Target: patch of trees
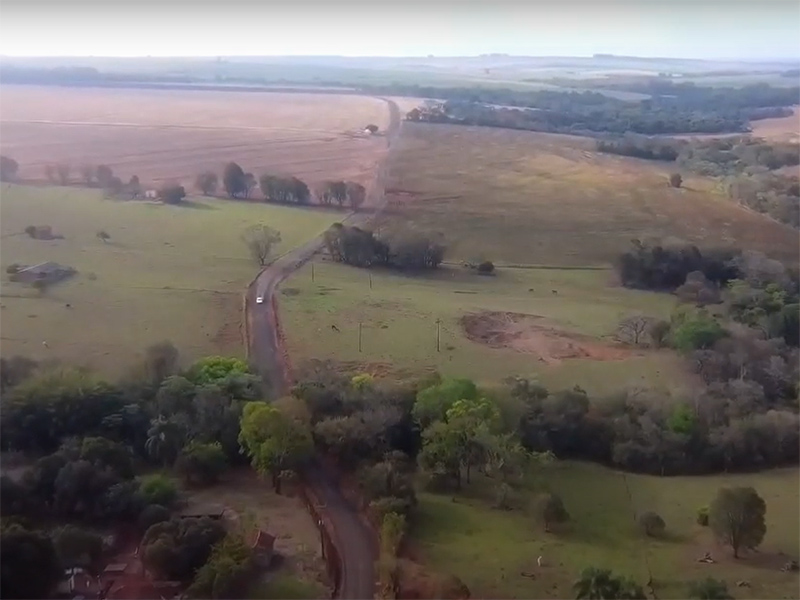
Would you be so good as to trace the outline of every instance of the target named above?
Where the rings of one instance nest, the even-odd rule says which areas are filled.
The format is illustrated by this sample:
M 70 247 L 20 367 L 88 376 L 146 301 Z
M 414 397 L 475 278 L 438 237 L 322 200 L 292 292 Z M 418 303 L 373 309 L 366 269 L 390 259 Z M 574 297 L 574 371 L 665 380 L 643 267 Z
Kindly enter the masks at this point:
M 322 184 L 317 194 L 318 202 L 322 205 L 331 206 L 334 202 L 341 208 L 348 204 L 353 210 L 357 210 L 366 201 L 366 189 L 362 185 L 355 182 L 347 182 L 339 180 L 337 181 L 327 181 Z
M 362 268 L 381 266 L 396 268 L 402 270 L 418 270 L 435 269 L 441 264 L 446 248 L 440 235 L 433 236 L 410 230 L 379 236 L 372 232 L 355 226 L 347 226 L 337 222 L 325 232 L 324 237 L 326 248 L 333 260 Z
M 208 560 L 212 553 L 213 547 L 225 537 L 225 527 L 218 521 L 205 517 L 203 518 L 176 518 L 153 525 L 147 531 L 141 541 L 141 550 L 144 565 L 163 579 L 184 581 L 190 580 L 195 574 Z
M 4 156 L 0 156 L 0 181 L 7 182 L 15 181 L 17 179 L 19 166 L 17 161 L 10 157 Z
M 726 183 L 728 196 L 748 208 L 757 212 L 768 215 L 777 221 L 795 228 L 800 228 L 800 177 L 773 173 L 762 173 L 749 175 L 743 174 L 730 178 Z

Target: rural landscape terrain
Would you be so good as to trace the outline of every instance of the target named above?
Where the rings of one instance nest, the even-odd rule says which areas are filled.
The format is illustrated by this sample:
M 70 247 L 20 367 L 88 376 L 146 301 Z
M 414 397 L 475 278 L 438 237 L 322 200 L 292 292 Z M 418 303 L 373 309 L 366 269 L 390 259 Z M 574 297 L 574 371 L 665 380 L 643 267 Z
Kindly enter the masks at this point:
M 694 61 L 610 56 L 547 59 L 495 55 L 470 58 L 0 59 L 0 261 L 3 597 L 199 598 L 796 598 L 800 579 L 800 423 L 798 397 L 800 326 L 800 70 L 795 62 Z

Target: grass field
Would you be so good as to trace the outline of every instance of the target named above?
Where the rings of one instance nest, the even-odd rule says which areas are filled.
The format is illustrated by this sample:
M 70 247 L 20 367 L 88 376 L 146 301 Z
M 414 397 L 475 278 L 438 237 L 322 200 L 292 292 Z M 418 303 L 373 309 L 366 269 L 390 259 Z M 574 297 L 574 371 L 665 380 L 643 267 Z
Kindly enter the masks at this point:
M 449 496 L 420 494 L 419 517 L 412 529 L 412 549 L 430 567 L 460 577 L 477 598 L 573 598 L 571 586 L 583 567 L 603 567 L 635 578 L 642 586 L 648 581 L 648 563 L 659 598 L 686 598 L 688 582 L 709 576 L 727 581 L 730 592 L 737 598 L 797 598 L 798 574 L 780 572 L 780 567 L 798 554 L 798 471 L 794 469 L 775 470 L 759 474 L 661 478 L 652 476 L 626 475 L 591 464 L 558 462 L 537 476 L 538 484 L 529 484 L 520 504 L 532 499 L 534 491 L 550 490 L 561 495 L 571 520 L 565 532 L 545 534 L 525 510 L 503 511 L 491 509 L 491 486 L 482 481 L 455 501 Z M 767 535 L 758 553 L 737 561 L 730 556 L 730 551 L 716 546 L 708 530 L 695 524 L 696 509 L 711 502 L 719 486 L 753 485 L 767 503 Z M 644 539 L 635 526 L 632 514 L 648 510 L 658 512 L 667 524 L 665 540 Z M 708 550 L 718 563 L 711 565 L 695 562 Z M 751 588 L 737 588 L 736 581 L 749 581 Z M 537 556 L 543 556 L 545 565 L 537 567 Z
M 3 186 L 0 213 L 2 268 L 2 355 L 22 354 L 39 359 L 50 357 L 94 366 L 114 375 L 128 368 L 138 352 L 148 345 L 168 338 L 177 346 L 187 361 L 210 353 L 244 354 L 239 327 L 243 290 L 258 270 L 240 237 L 247 225 L 264 223 L 282 232 L 282 241 L 275 252 L 280 254 L 317 235 L 341 216 L 334 212 L 231 201 L 194 199 L 185 206 L 104 200 L 99 192 L 72 188 Z M 76 268 L 79 275 L 50 289 L 41 299 L 28 285 L 7 283 L 5 269 L 12 262 L 30 265 L 49 260 Z M 65 238 L 49 241 L 35 240 L 20 232 L 28 225 L 52 225 L 54 233 Z M 104 244 L 95 234 L 102 229 L 112 237 Z
M 391 209 L 382 224 L 409 224 L 446 234 L 449 260 L 476 259 L 534 264 L 565 265 L 608 264 L 637 237 L 677 237 L 706 246 L 737 246 L 797 260 L 797 232 L 745 210 L 714 191 L 714 181 L 684 174 L 684 189 L 671 189 L 667 184 L 668 173 L 676 166 L 596 153 L 591 139 L 487 128 L 407 123 L 390 163 Z
M 290 355 L 299 364 L 307 357 L 364 363 L 359 368 L 380 372 L 393 369 L 419 371 L 435 368 L 447 375 L 472 377 L 485 384 L 495 384 L 508 375 L 537 376 L 541 381 L 556 388 L 572 387 L 576 382 L 593 392 L 609 392 L 627 384 L 647 384 L 659 387 L 673 387 L 680 360 L 669 352 L 617 353 L 611 341 L 589 341 L 582 336 L 609 337 L 622 316 L 636 312 L 667 317 L 675 300 L 669 296 L 629 290 L 610 285 L 610 270 L 523 269 L 501 268 L 494 277 L 485 277 L 452 265 L 428 277 L 409 277 L 386 271 L 371 272 L 325 261 L 314 263 L 314 282 L 311 281 L 311 265 L 306 265 L 283 284 L 279 303 Z M 509 341 L 493 340 L 504 349 L 468 339 L 460 321 L 464 315 L 487 312 L 535 314 L 544 317 L 541 329 L 513 332 Z M 609 355 L 610 360 L 580 358 L 559 360 L 557 356 L 571 353 L 570 343 L 591 348 Z M 565 334 L 562 342 L 554 342 L 547 335 L 553 330 Z M 440 319 L 440 351 L 436 352 L 436 319 Z M 362 322 L 362 352 L 358 351 L 358 322 Z M 539 357 L 555 359 L 544 363 Z
M 311 183 L 330 178 L 368 180 L 385 148 L 383 139 L 362 134 L 363 128 L 371 122 L 382 128 L 389 124 L 386 104 L 378 99 L 352 95 L 336 95 L 128 89 L 54 88 L 30 86 L 3 86 L 0 92 L 2 107 L 2 153 L 18 160 L 22 178 L 44 178 L 43 169 L 47 163 L 64 162 L 74 165 L 74 177 L 80 164 L 107 164 L 125 180 L 136 173 L 145 185 L 174 179 L 190 186 L 198 173 L 206 169 L 220 170 L 227 161 L 234 160 L 257 175 L 266 171 L 296 175 Z

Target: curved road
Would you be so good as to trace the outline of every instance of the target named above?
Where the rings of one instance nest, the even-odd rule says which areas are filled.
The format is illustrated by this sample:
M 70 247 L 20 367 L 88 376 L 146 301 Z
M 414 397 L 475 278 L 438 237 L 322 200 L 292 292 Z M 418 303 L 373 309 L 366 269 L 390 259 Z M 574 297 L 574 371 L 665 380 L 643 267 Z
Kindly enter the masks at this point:
M 280 283 L 314 256 L 324 244 L 320 236 L 280 257 L 259 274 L 247 291 L 247 316 L 251 360 L 274 387 L 277 395 L 284 393 L 290 385 L 285 352 L 278 334 L 275 295 Z M 335 482 L 319 467 L 312 467 L 307 472 L 309 484 L 322 505 L 320 511 L 332 526 L 331 537 L 340 554 L 342 571 L 338 597 L 352 599 L 373 599 L 375 590 L 375 575 L 374 566 L 377 555 L 374 535 L 363 522 L 354 507 L 344 498 Z M 387 172 L 387 161 L 393 141 L 399 132 L 401 122 L 399 109 L 395 102 L 381 97 L 390 110 L 390 124 L 386 133 L 386 153 L 379 165 L 375 177 L 367 187 L 366 212 L 350 213 L 342 222 L 353 224 L 364 223 L 381 212 L 386 204 L 384 189 Z M 256 296 L 264 297 L 264 304 L 255 304 Z

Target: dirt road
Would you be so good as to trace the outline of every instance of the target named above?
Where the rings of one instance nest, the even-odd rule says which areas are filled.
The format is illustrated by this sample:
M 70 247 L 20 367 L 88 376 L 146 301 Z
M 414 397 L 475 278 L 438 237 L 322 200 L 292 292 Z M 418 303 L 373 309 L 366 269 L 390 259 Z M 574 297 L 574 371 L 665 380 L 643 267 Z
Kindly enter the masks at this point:
M 294 271 L 312 258 L 322 245 L 323 238 L 319 237 L 279 258 L 260 273 L 247 292 L 248 322 L 251 360 L 274 387 L 276 394 L 285 393 L 290 385 L 286 352 L 279 338 L 276 293 L 279 284 Z M 313 490 L 324 506 L 322 510 L 333 525 L 332 537 L 341 557 L 342 571 L 338 598 L 373 599 L 375 590 L 374 564 L 377 557 L 373 536 L 362 522 L 354 507 L 344 498 L 336 485 L 319 469 L 310 469 L 307 475 Z M 387 171 L 387 161 L 393 141 L 399 132 L 401 120 L 398 106 L 391 100 L 381 98 L 388 106 L 390 113 L 390 124 L 386 134 L 387 152 L 367 190 L 367 198 L 362 212 L 350 214 L 342 221 L 349 224 L 361 224 L 376 216 L 386 205 L 384 193 Z M 263 298 L 263 303 L 256 303 L 257 296 Z

